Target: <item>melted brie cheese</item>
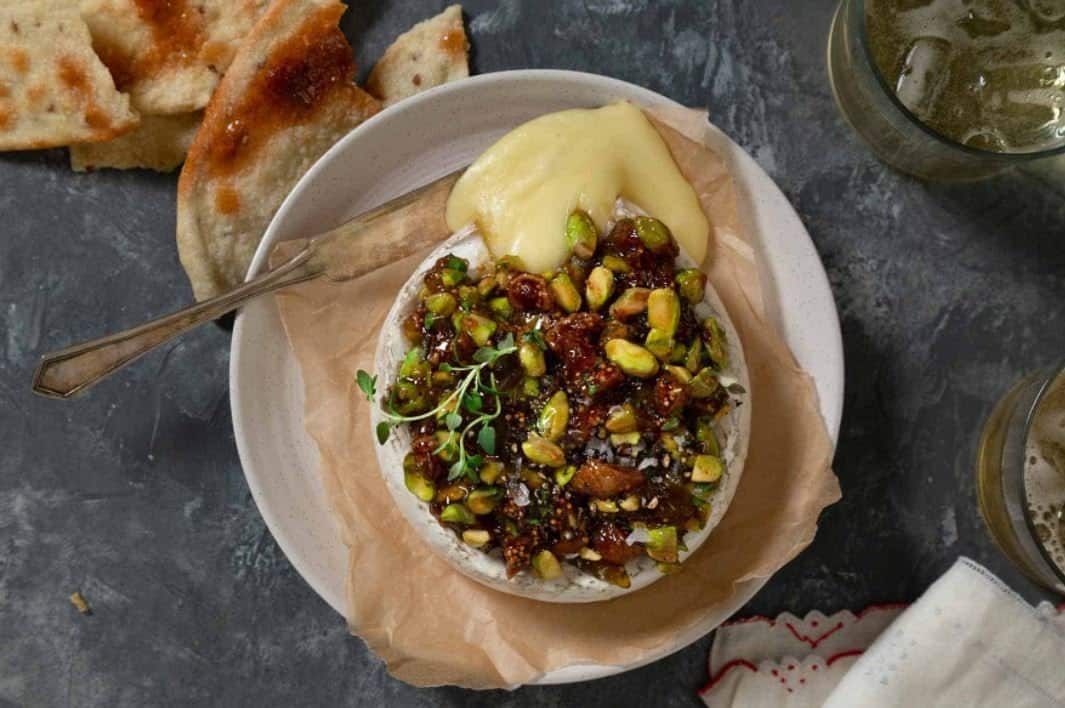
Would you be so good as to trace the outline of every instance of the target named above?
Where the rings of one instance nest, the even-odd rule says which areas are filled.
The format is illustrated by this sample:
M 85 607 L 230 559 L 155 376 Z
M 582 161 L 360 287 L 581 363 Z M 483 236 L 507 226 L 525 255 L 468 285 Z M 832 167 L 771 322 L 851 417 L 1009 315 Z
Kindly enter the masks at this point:
M 543 272 L 559 268 L 570 256 L 564 235 L 566 219 L 575 208 L 585 210 L 603 231 L 610 219 L 619 196 L 667 224 L 682 249 L 698 264 L 706 257 L 709 224 L 693 188 L 681 173 L 663 139 L 639 108 L 629 103 L 618 103 L 597 109 L 576 109 L 545 115 L 520 126 L 498 141 L 467 169 L 450 194 L 446 215 L 448 226 L 455 231 L 475 222 L 494 258 L 516 255 L 530 272 Z

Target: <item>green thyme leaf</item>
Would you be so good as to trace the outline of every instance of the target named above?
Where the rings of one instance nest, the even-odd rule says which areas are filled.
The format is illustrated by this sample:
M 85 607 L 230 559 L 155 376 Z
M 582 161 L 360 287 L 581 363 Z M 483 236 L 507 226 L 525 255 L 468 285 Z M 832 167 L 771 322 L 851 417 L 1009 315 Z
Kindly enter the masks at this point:
M 542 349 L 546 349 L 546 344 L 540 330 L 538 329 L 533 329 L 521 335 L 524 342 L 532 344 L 541 348 Z
M 515 349 L 515 340 L 512 332 L 508 332 L 499 342 L 496 347 L 499 356 L 501 356 Z
M 466 462 L 464 459 L 460 459 L 451 465 L 449 469 L 448 481 L 452 481 L 462 476 L 466 471 Z
M 382 421 L 376 426 L 376 433 L 379 444 L 383 445 L 388 439 L 392 428 L 388 422 Z
M 473 355 L 473 360 L 478 363 L 483 364 L 493 363 L 497 356 L 497 353 L 495 349 L 488 347 L 483 347 L 476 350 Z
M 489 425 L 486 425 L 479 430 L 477 441 L 478 445 L 489 455 L 495 454 L 496 433 L 494 428 Z
M 474 392 L 466 394 L 463 399 L 463 406 L 472 413 L 480 413 L 483 408 L 483 399 L 479 393 Z
M 454 431 L 460 427 L 462 422 L 461 415 L 456 412 L 452 412 L 446 415 L 445 420 L 448 430 Z
M 368 401 L 372 402 L 376 393 L 376 386 L 377 376 L 371 376 L 368 372 L 359 369 L 356 377 L 358 386 L 364 393 Z

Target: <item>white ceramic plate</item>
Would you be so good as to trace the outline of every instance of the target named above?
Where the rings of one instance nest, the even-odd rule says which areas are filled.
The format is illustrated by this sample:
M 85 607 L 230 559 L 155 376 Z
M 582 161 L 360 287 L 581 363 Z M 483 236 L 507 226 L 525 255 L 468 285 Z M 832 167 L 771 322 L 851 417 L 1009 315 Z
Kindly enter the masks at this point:
M 625 98 L 647 106 L 677 105 L 661 95 L 621 81 L 595 75 L 557 71 L 516 71 L 484 75 L 434 89 L 381 112 L 340 141 L 308 172 L 282 206 L 266 234 L 249 270 L 249 278 L 263 269 L 268 252 L 276 242 L 319 232 L 405 191 L 467 164 L 499 137 L 517 125 L 544 113 L 576 107 L 594 107 Z M 230 367 L 231 402 L 236 443 L 251 492 L 271 532 L 295 568 L 322 597 L 342 615 L 345 611 L 346 552 L 320 483 L 317 450 L 302 425 L 303 389 L 298 368 L 290 351 L 273 298 L 261 298 L 242 309 L 233 333 Z M 768 313 L 801 364 L 815 379 L 823 416 L 834 441 L 838 432 L 843 400 L 843 352 L 838 317 L 824 269 L 798 216 L 765 172 L 727 136 L 714 130 L 715 149 L 729 162 L 739 188 L 741 217 L 761 260 Z M 670 654 L 706 634 L 746 603 L 764 583 L 751 581 L 742 587 L 733 606 L 705 617 L 648 657 L 648 662 Z M 583 665 L 567 667 L 541 678 L 541 684 L 594 679 L 637 667 Z

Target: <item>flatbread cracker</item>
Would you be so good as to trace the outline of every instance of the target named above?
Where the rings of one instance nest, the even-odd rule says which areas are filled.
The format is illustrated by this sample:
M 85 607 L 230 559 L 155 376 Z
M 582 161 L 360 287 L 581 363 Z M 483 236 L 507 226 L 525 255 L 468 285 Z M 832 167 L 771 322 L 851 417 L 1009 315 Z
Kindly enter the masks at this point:
M 387 106 L 420 92 L 442 84 L 469 76 L 468 57 L 469 45 L 463 24 L 461 5 L 452 5 L 436 16 L 418 24 L 395 40 L 372 70 L 366 84 L 367 90 Z
M 66 145 L 75 142 L 108 140 L 132 129 L 138 124 L 138 117 L 130 108 L 129 97 L 117 91 L 111 76 L 93 51 L 89 32 L 78 11 L 76 0 L 4 0 L 0 5 L 0 150 L 36 149 Z
M 126 134 L 107 142 L 72 145 L 70 149 L 71 166 L 74 171 L 82 172 L 103 168 L 124 169 L 144 168 L 162 172 L 170 172 L 178 168 L 183 162 L 203 117 L 202 111 L 175 115 L 142 115 L 140 126 Z
M 204 121 L 190 149 L 179 180 L 177 238 L 180 257 L 198 300 L 214 296 L 241 283 L 262 235 L 280 204 L 301 176 L 335 142 L 380 109 L 379 102 L 354 84 L 355 68 L 352 50 L 337 24 L 346 7 L 336 0 L 276 0 L 248 35 L 207 107 Z
M 112 74 L 119 89 L 130 93 L 133 107 L 143 114 L 189 113 L 204 108 L 242 40 L 268 5 L 267 0 L 93 0 L 80 0 L 81 9 L 92 35 L 94 48 Z

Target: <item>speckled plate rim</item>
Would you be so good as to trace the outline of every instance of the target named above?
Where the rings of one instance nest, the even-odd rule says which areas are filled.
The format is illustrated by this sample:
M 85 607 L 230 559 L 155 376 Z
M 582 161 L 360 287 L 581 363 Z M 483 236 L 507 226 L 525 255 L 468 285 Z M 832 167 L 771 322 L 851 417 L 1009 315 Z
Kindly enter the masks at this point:
M 526 117 L 567 107 L 594 106 L 625 98 L 647 106 L 678 106 L 673 101 L 641 87 L 598 75 L 552 70 L 522 70 L 483 75 L 433 89 L 378 114 L 336 144 L 299 182 L 273 219 L 249 269 L 249 279 L 262 269 L 274 243 L 325 228 L 404 190 L 461 166 L 523 117 L 510 114 L 533 111 Z M 303 391 L 299 370 L 287 344 L 274 298 L 261 298 L 242 309 L 234 328 L 230 364 L 230 392 L 235 440 L 251 493 L 268 527 L 287 557 L 312 588 L 343 616 L 345 609 L 346 549 L 321 487 L 316 447 L 302 425 Z M 837 438 L 843 405 L 843 351 L 838 316 L 826 273 L 812 242 L 797 214 L 771 179 L 752 158 L 722 132 L 712 128 L 713 147 L 727 160 L 736 178 L 741 218 L 760 259 L 767 314 L 815 382 L 823 417 L 833 441 Z M 750 581 L 740 587 L 733 605 L 703 619 L 640 662 L 625 666 L 575 665 L 549 673 L 536 683 L 564 683 L 605 677 L 649 663 L 673 653 L 708 633 L 752 598 L 766 581 Z M 455 137 L 442 148 L 411 152 L 426 135 L 448 131 L 449 120 L 418 126 L 409 122 L 429 105 L 450 106 L 453 112 L 462 113 L 482 131 L 469 138 Z M 398 154 L 377 154 L 365 149 L 349 158 L 348 170 L 341 169 L 342 158 L 367 135 L 407 122 L 409 143 Z M 486 130 L 493 117 L 476 105 L 490 97 L 509 102 L 495 106 L 512 121 Z M 384 161 L 392 162 L 392 172 L 380 170 Z

